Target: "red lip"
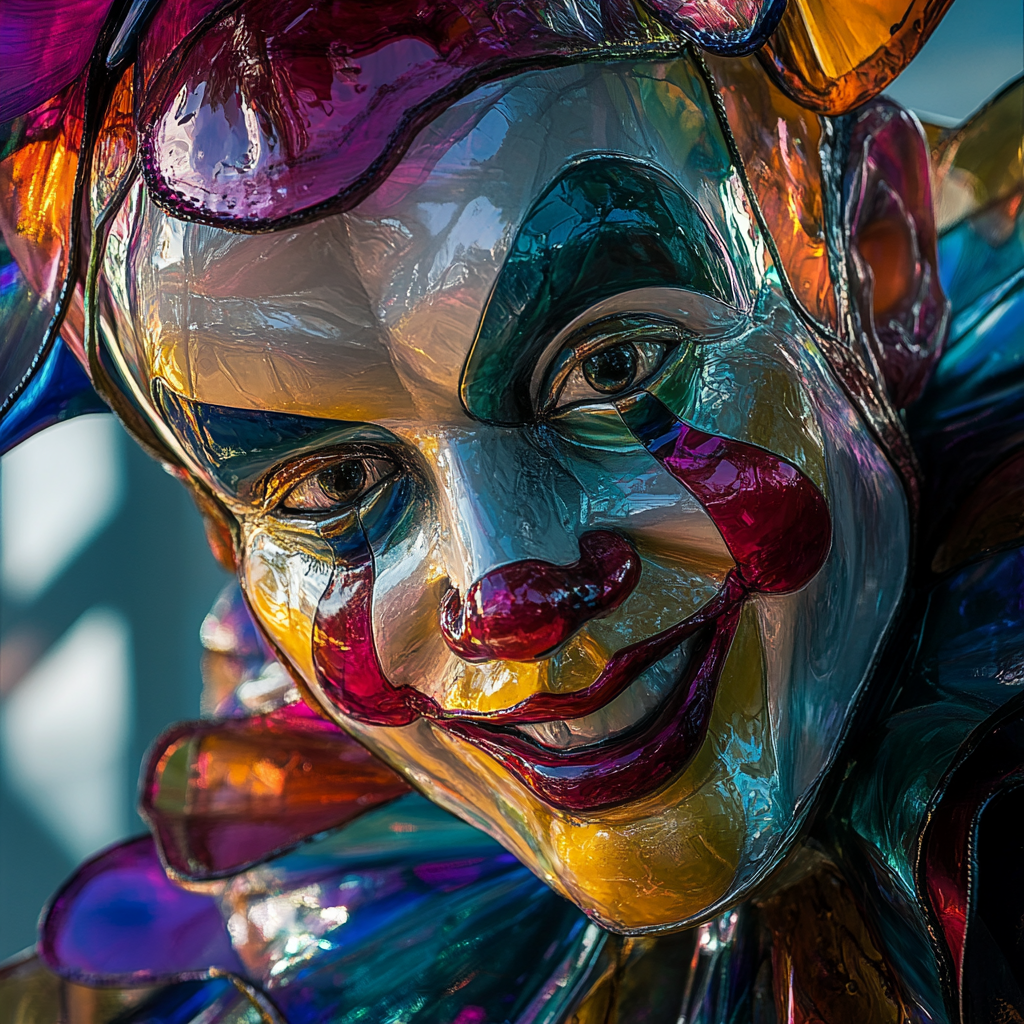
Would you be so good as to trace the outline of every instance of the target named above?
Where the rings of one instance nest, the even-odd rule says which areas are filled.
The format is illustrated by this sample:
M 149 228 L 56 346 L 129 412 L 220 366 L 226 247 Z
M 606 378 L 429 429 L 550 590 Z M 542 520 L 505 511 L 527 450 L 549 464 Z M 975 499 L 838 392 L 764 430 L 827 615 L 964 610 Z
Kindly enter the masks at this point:
M 448 713 L 435 724 L 489 753 L 552 806 L 572 812 L 586 812 L 640 798 L 658 789 L 686 766 L 704 740 L 722 667 L 732 642 L 746 590 L 733 571 L 716 598 L 696 614 L 657 635 L 617 652 L 594 685 L 568 695 L 536 694 L 511 709 L 483 720 Z M 540 746 L 505 726 L 581 717 L 606 705 L 646 670 L 698 631 L 705 634 L 673 692 L 651 720 L 619 737 L 579 749 L 554 750 Z
M 361 530 L 324 535 L 335 551 L 335 572 L 314 619 L 314 664 L 324 697 L 345 714 L 367 724 L 395 727 L 425 718 L 492 755 L 549 804 L 568 811 L 588 811 L 639 798 L 657 789 L 685 767 L 705 737 L 720 676 L 746 593 L 780 594 L 800 590 L 822 568 L 831 546 L 831 521 L 824 496 L 795 464 L 758 446 L 703 432 L 679 419 L 651 393 L 639 392 L 618 403 L 619 413 L 632 434 L 702 504 L 736 561 L 719 594 L 704 610 L 656 636 L 618 652 L 592 686 L 570 694 L 534 694 L 516 706 L 492 715 L 442 709 L 432 698 L 410 685 L 395 687 L 386 679 L 374 646 L 371 613 L 373 559 Z M 485 578 L 494 593 L 474 585 L 472 615 L 452 600 L 442 608 L 441 627 L 450 646 L 469 660 L 499 656 L 542 656 L 591 615 L 618 606 L 635 581 L 634 552 L 626 539 L 598 531 L 582 536 L 580 561 L 564 567 L 522 562 Z M 607 705 L 652 665 L 700 630 L 700 643 L 677 686 L 653 719 L 620 736 L 584 748 L 553 750 L 532 742 L 510 726 L 581 718 Z M 532 588 L 539 567 L 549 576 L 538 608 L 523 610 L 529 603 L 518 593 Z M 565 620 L 553 633 L 544 615 L 556 612 Z M 612 569 L 604 575 L 590 571 L 607 557 Z

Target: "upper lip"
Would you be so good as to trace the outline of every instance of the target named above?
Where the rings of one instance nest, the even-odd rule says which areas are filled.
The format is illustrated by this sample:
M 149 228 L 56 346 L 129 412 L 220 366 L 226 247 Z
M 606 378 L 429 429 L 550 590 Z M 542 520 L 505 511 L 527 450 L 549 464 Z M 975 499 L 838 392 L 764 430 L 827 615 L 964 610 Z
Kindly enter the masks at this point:
M 686 639 L 717 618 L 735 602 L 739 590 L 743 589 L 734 574 L 730 574 L 717 594 L 706 604 L 691 616 L 653 636 L 622 648 L 611 657 L 596 680 L 587 687 L 566 693 L 538 692 L 507 708 L 483 713 L 472 709 L 445 709 L 434 712 L 430 717 L 442 721 L 450 720 L 488 722 L 500 726 L 544 723 L 580 718 L 600 710 L 621 694 L 645 671 L 663 658 Z
M 736 573 L 730 573 L 716 597 L 691 617 L 650 638 L 619 650 L 592 686 L 569 694 L 538 693 L 503 711 L 486 714 L 451 710 L 434 719 L 440 727 L 490 754 L 551 806 L 579 814 L 639 798 L 665 784 L 688 764 L 704 740 L 719 679 L 747 591 Z M 656 713 L 620 735 L 590 745 L 560 749 L 543 746 L 508 726 L 580 718 L 605 706 L 649 668 L 698 630 L 702 631 L 697 648 L 671 694 Z

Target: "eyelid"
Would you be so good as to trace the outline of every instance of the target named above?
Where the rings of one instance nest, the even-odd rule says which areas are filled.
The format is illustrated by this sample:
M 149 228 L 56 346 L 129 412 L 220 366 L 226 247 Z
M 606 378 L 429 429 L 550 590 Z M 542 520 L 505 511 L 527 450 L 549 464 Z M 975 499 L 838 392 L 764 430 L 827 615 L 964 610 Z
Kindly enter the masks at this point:
M 572 372 L 588 358 L 604 349 L 629 342 L 665 344 L 667 351 L 686 341 L 693 341 L 693 335 L 679 324 L 665 318 L 648 316 L 633 317 L 614 316 L 600 320 L 566 339 L 565 346 L 555 358 L 545 376 L 547 380 L 543 387 L 539 412 L 543 415 L 556 409 L 558 398 Z
M 736 337 L 751 327 L 752 313 L 748 303 L 736 305 L 690 289 L 672 286 L 654 286 L 631 289 L 604 298 L 574 317 L 551 336 L 539 356 L 530 380 L 530 400 L 535 409 L 540 406 L 552 365 L 568 343 L 597 323 L 637 318 L 674 324 L 694 344 L 714 343 Z
M 304 477 L 285 495 L 278 507 L 279 515 L 324 518 L 332 518 L 342 514 L 346 514 L 369 498 L 381 485 L 395 475 L 395 466 L 392 461 L 375 458 L 358 457 L 346 459 L 328 466 Z M 363 477 L 360 483 L 352 489 L 351 495 L 344 500 L 330 494 L 328 488 L 320 478 L 327 470 L 355 462 L 362 467 Z
M 393 453 L 378 446 L 348 444 L 342 447 L 313 452 L 276 467 L 267 474 L 261 486 L 262 497 L 260 508 L 263 513 L 280 510 L 289 515 L 302 515 L 302 510 L 283 509 L 284 500 L 305 481 L 330 466 L 349 461 L 366 460 L 378 460 L 390 463 L 397 471 L 401 466 L 401 461 Z

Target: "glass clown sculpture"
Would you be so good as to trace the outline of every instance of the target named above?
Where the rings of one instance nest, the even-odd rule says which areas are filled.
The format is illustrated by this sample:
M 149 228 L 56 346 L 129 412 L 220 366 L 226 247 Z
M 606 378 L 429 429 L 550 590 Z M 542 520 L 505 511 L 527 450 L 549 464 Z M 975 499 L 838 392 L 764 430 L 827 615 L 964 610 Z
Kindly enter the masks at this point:
M 80 868 L 45 908 L 37 950 L 0 974 L 3 1020 L 29 1024 L 355 1024 L 694 1024 L 1015 1021 L 1024 1013 L 1020 829 L 1024 775 L 1024 415 L 1022 85 L 1012 85 L 956 132 L 927 127 L 880 93 L 925 42 L 949 3 L 918 0 L 440 0 L 231 0 L 42 0 L 4 15 L 0 224 L 3 230 L 3 447 L 76 413 L 106 408 L 194 494 L 216 556 L 238 577 L 207 618 L 204 717 L 169 728 L 143 765 L 139 806 L 152 832 L 106 850 Z

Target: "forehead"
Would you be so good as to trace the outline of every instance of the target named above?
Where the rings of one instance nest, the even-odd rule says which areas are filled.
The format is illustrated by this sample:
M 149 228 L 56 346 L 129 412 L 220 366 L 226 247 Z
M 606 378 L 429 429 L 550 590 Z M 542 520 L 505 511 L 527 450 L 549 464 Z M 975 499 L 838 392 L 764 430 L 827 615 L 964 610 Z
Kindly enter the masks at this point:
M 120 278 L 129 321 L 122 342 L 128 362 L 147 391 L 156 377 L 183 397 L 211 404 L 359 421 L 460 415 L 459 380 L 496 281 L 523 224 L 552 181 L 583 160 L 628 159 L 651 173 L 639 175 L 654 204 L 662 191 L 679 191 L 690 198 L 745 280 L 736 283 L 752 290 L 760 261 L 754 226 L 703 81 L 688 58 L 667 63 L 583 65 L 526 74 L 479 90 L 449 109 L 422 132 L 400 164 L 379 189 L 355 210 L 294 229 L 247 236 L 171 219 L 140 194 L 118 217 L 107 252 L 107 277 Z M 546 232 L 556 246 L 568 244 L 581 225 L 573 211 L 555 212 Z M 638 205 L 635 192 L 618 200 L 624 207 Z M 626 247 L 616 258 L 629 265 Z

